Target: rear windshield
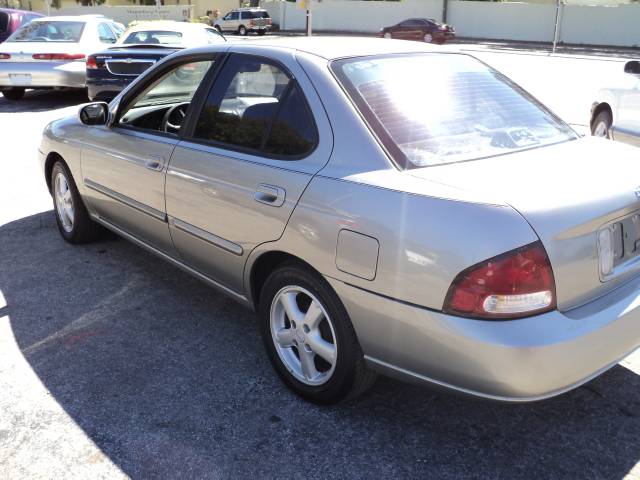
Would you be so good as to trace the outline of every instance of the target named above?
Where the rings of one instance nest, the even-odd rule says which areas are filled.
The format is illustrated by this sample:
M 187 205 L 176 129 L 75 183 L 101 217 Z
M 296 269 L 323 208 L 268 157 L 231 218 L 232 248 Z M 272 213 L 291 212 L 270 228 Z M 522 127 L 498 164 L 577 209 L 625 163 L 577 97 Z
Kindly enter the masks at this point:
M 63 42 L 72 43 L 79 42 L 85 25 L 85 22 L 67 21 L 34 21 L 21 27 L 9 37 L 8 42 Z
M 525 92 L 496 71 L 470 56 L 458 54 L 413 54 L 354 58 L 332 62 L 332 69 L 366 120 L 383 143 L 398 165 L 404 168 L 418 168 L 490 157 L 519 150 L 576 139 L 576 133 Z
M 156 30 L 152 31 L 140 31 L 129 34 L 123 42 L 125 44 L 178 44 L 182 43 L 182 33 L 173 31 L 165 31 Z
M 253 19 L 262 18 L 270 18 L 268 12 L 264 11 L 250 11 L 249 14 L 250 18 L 255 18 Z
M 9 20 L 9 18 L 8 14 L 4 12 L 0 12 L 0 33 L 3 33 L 7 31 Z

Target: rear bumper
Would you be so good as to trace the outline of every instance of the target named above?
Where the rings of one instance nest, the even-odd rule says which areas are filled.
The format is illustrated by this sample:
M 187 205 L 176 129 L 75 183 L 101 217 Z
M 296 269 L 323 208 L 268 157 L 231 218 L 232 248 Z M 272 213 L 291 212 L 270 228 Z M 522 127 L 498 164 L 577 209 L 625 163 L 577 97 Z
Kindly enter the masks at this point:
M 118 78 L 114 78 L 94 80 L 90 78 L 88 78 L 86 83 L 88 92 L 88 97 L 93 101 L 105 101 L 113 99 L 137 77 L 133 76 L 130 77 L 122 76 Z
M 86 83 L 86 64 L 80 61 L 62 62 L 49 62 L 43 61 L 42 63 L 36 62 L 4 62 L 0 63 L 0 87 L 23 87 L 27 88 L 52 87 L 84 88 Z
M 562 313 L 557 311 L 524 319 L 509 321 L 486 321 L 460 318 L 402 303 L 332 280 L 328 279 L 341 298 L 351 318 L 368 363 L 375 369 L 402 379 L 434 384 L 468 394 L 503 401 L 535 401 L 561 394 L 578 386 L 607 370 L 640 346 L 640 280 L 636 280 L 584 306 Z

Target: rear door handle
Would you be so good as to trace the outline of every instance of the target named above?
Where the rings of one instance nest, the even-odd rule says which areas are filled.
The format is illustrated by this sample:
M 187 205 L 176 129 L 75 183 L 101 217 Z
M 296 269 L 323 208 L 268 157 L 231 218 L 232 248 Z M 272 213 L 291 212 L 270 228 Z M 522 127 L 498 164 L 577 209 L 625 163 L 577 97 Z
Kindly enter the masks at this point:
M 275 186 L 266 184 L 259 184 L 254 195 L 254 199 L 259 202 L 275 207 L 279 207 L 283 205 L 286 197 L 286 191 L 280 187 Z

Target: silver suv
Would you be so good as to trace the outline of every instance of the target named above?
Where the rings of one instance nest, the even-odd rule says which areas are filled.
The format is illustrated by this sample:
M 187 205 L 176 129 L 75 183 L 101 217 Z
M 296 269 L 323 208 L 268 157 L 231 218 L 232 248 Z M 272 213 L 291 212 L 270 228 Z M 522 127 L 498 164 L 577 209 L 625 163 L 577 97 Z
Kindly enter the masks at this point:
M 224 17 L 215 21 L 214 26 L 221 32 L 233 32 L 244 36 L 251 32 L 255 32 L 259 35 L 263 35 L 272 28 L 272 21 L 267 11 L 259 8 L 240 8 L 227 13 Z

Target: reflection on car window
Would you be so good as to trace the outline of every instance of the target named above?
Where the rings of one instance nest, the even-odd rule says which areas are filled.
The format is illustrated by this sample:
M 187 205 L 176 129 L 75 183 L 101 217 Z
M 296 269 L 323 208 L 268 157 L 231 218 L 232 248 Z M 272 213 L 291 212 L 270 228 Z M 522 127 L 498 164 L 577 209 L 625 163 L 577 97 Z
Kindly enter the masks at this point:
M 165 114 L 173 107 L 182 106 L 172 124 L 175 125 L 185 118 L 191 101 L 204 77 L 214 61 L 201 61 L 181 65 L 171 70 L 150 85 L 137 96 L 120 116 L 119 124 L 123 126 L 140 128 L 146 130 L 162 131 L 169 133 L 178 133 L 175 131 L 166 132 Z
M 294 86 L 285 98 L 271 129 L 264 151 L 271 154 L 286 156 L 300 156 L 311 151 L 316 141 L 316 129 L 314 121 L 303 95 L 298 86 Z
M 248 56 L 235 55 L 231 57 L 215 87 L 210 93 L 196 126 L 195 137 L 203 140 L 219 142 L 244 148 L 257 150 L 261 149 L 269 128 L 278 111 L 279 104 L 291 80 L 284 72 L 277 67 Z
M 377 132 L 398 164 L 406 168 L 421 167 L 477 159 L 543 145 L 557 143 L 576 138 L 576 134 L 532 98 L 497 72 L 470 56 L 454 54 L 419 54 L 370 57 L 333 62 L 332 68 L 366 119 Z M 427 89 L 424 81 L 425 77 L 429 79 Z
M 10 36 L 7 42 L 61 42 L 74 43 L 79 42 L 85 26 L 85 22 L 50 20 L 52 21 L 35 21 L 22 26 Z

